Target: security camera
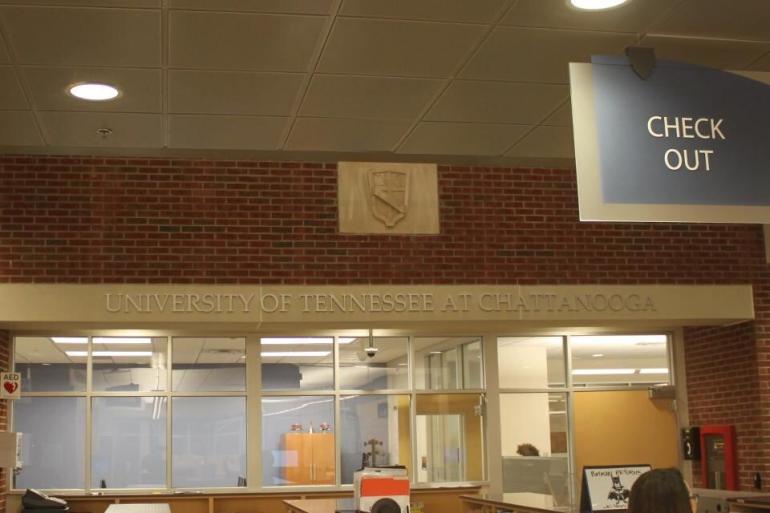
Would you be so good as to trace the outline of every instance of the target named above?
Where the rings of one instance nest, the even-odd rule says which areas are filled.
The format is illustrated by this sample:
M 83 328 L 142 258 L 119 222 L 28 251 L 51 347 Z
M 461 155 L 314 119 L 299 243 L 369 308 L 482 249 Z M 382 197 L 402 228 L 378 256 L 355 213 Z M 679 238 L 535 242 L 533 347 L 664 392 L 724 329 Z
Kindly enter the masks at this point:
M 376 355 L 378 351 L 377 347 L 370 346 L 365 349 L 366 356 L 370 358 L 372 358 Z

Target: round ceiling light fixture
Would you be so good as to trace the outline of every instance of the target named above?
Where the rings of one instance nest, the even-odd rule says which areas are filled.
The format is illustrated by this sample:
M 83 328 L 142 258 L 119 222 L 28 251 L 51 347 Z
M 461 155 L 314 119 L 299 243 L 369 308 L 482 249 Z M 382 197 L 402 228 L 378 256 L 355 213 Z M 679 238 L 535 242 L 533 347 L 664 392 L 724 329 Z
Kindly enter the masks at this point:
M 610 9 L 619 6 L 628 2 L 630 0 L 569 0 L 569 3 L 574 7 L 581 10 L 589 10 L 594 11 Z
M 69 93 L 73 96 L 80 99 L 88 101 L 108 101 L 118 97 L 120 93 L 118 89 L 111 85 L 98 83 L 80 83 L 74 85 L 69 88 Z

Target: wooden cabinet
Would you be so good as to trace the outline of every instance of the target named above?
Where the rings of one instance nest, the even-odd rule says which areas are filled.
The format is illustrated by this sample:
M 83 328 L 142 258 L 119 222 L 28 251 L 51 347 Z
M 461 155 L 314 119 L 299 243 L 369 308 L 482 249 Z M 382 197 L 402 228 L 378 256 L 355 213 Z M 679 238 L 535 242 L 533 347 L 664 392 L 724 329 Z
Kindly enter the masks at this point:
M 285 453 L 285 465 L 283 469 L 283 478 L 290 484 L 335 484 L 335 458 L 334 435 L 330 433 L 303 433 L 291 432 L 283 434 L 283 445 L 282 449 Z

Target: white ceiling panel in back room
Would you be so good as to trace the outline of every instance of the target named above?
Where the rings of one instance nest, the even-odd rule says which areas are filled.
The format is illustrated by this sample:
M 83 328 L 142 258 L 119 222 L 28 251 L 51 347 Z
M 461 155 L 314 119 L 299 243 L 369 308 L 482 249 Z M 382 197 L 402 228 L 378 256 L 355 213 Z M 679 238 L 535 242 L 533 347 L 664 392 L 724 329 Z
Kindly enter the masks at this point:
M 277 150 L 288 118 L 280 117 L 213 116 L 198 115 L 169 115 L 169 145 L 174 148 L 201 149 L 264 150 Z
M 515 26 L 585 30 L 635 33 L 644 32 L 649 25 L 669 10 L 679 0 L 633 0 L 617 8 L 600 11 L 589 11 L 576 9 L 569 6 L 568 0 L 518 0 L 504 18 L 500 24 Z
M 757 41 L 770 41 L 770 2 L 766 0 L 682 0 L 671 11 L 668 15 L 656 22 L 649 28 L 648 32 L 658 34 L 671 34 L 701 37 L 722 38 Z
M 505 123 L 532 125 L 537 124 L 562 103 L 569 94 L 567 86 L 550 84 L 455 80 L 436 103 L 426 116 L 425 120 L 438 121 Z
M 254 115 L 277 116 L 288 116 L 306 74 L 299 73 L 271 73 L 192 71 L 170 70 L 168 74 L 168 112 L 177 113 Z
M 447 123 L 441 122 L 423 122 L 418 125 L 414 131 L 398 149 L 398 153 L 408 154 L 449 155 L 475 155 L 490 156 L 501 155 L 509 146 L 523 135 L 529 127 L 521 125 L 494 124 Z
M 319 73 L 332 73 L 411 77 L 448 77 L 477 43 L 483 34 L 484 26 L 461 24 L 350 18 L 338 18 L 333 28 L 318 68 Z
M 541 126 L 536 128 L 520 141 L 506 153 L 506 156 L 513 157 L 548 157 L 557 158 L 574 159 L 574 148 L 572 131 L 569 127 L 551 126 Z
M 28 66 L 21 69 L 29 88 L 34 105 L 38 110 L 135 112 L 142 113 L 161 111 L 161 69 L 117 68 L 102 68 L 42 67 Z M 107 83 L 116 87 L 123 93 L 113 100 L 105 102 L 87 102 L 76 98 L 67 93 L 70 85 L 81 82 Z
M 0 66 L 0 110 L 21 110 L 28 109 L 29 105 L 25 97 L 24 93 L 13 69 L 11 66 Z
M 656 58 L 702 65 L 718 69 L 745 69 L 770 50 L 770 43 L 758 43 L 688 38 L 653 36 L 648 36 L 641 39 L 640 46 L 654 48 Z
M 327 17 L 262 14 L 185 11 L 171 11 L 169 15 L 170 33 L 169 64 L 171 68 L 255 71 L 306 71 Z
M 482 23 L 492 23 L 508 2 L 504 0 L 404 0 L 344 0 L 339 15 L 363 17 L 439 21 Z
M 394 121 L 351 119 L 314 118 L 297 118 L 285 148 L 289 150 L 356 152 L 378 151 L 390 151 L 409 127 L 411 123 L 407 121 Z
M 632 34 L 502 27 L 498 27 L 484 43 L 477 54 L 464 68 L 460 74 L 462 78 L 476 79 L 556 83 L 568 84 L 568 62 L 588 62 L 592 54 L 622 54 L 625 47 L 633 43 L 636 37 Z
M 125 66 L 140 67 L 158 67 L 161 62 L 161 16 L 159 10 L 40 7 L 24 7 L 8 6 L 0 8 L 0 12 L 20 64 L 61 65 L 119 67 Z
M 29 111 L 0 111 L 0 145 L 5 146 L 39 146 L 44 144 L 36 127 L 32 113 Z
M 82 112 L 62 112 L 47 111 L 37 113 L 48 144 L 52 146 L 120 148 L 157 148 L 163 146 L 162 120 L 160 115 L 150 114 Z M 103 137 L 96 131 L 101 128 L 108 128 L 113 132 L 107 137 Z
M 359 118 L 388 120 L 409 119 L 415 120 L 438 90 L 443 81 L 430 79 L 424 79 L 338 75 L 320 75 L 316 74 L 313 78 L 300 111 L 300 116 L 315 117 Z
M 329 14 L 332 0 L 168 0 L 169 9 L 181 9 L 240 12 L 278 13 L 297 14 Z

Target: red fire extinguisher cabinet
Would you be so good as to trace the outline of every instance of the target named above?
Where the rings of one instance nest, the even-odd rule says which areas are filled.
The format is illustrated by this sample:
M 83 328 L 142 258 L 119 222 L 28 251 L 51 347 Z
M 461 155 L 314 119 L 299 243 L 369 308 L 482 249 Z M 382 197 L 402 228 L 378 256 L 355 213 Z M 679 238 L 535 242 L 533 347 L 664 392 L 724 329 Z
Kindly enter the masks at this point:
M 700 427 L 701 469 L 702 486 L 712 489 L 738 490 L 738 480 L 735 435 L 734 425 L 706 425 Z

